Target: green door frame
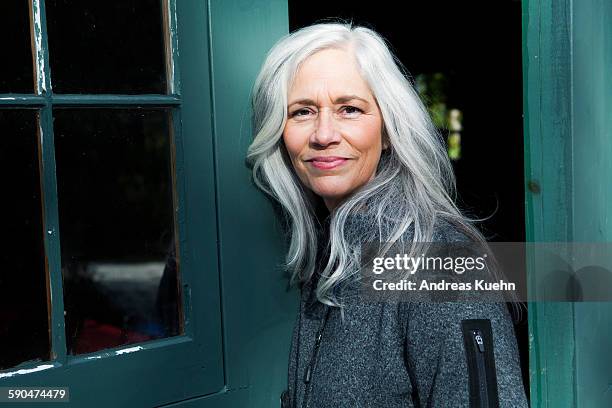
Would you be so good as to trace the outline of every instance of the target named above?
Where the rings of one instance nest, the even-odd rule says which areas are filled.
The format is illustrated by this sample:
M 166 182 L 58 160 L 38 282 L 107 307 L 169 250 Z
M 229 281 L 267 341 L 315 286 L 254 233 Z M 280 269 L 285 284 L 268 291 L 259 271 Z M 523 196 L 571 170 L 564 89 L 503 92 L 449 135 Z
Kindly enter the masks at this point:
M 609 181 L 612 167 L 612 80 L 612 3 L 598 0 L 523 0 L 523 47 L 526 216 L 527 242 L 612 242 L 612 206 L 612 185 Z M 608 348 L 612 340 L 612 303 L 530 302 L 529 310 L 531 405 L 537 407 L 612 406 L 612 360 Z
M 523 64 L 524 86 L 524 120 L 526 223 L 527 242 L 572 241 L 571 220 L 571 168 L 571 112 L 569 19 L 571 15 L 569 0 L 524 0 L 523 5 Z M 574 360 L 573 303 L 533 303 L 529 304 L 529 333 L 530 389 L 532 406 L 574 407 Z

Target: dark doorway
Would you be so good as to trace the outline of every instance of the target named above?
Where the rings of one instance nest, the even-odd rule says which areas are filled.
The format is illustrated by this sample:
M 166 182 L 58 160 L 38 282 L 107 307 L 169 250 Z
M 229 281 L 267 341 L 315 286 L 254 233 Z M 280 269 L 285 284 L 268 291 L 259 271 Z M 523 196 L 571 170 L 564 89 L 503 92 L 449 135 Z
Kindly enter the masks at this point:
M 476 224 L 490 241 L 525 241 L 523 141 L 521 4 L 520 0 L 502 0 L 488 3 L 444 1 L 428 2 L 404 2 L 401 10 L 396 2 L 380 0 L 374 3 L 314 1 L 304 2 L 289 0 L 290 31 L 319 22 L 341 19 L 372 28 L 385 37 L 419 89 L 429 107 L 433 105 L 447 113 L 452 109 L 460 113 L 461 130 L 447 141 L 454 147 L 452 151 L 458 191 L 457 204 L 468 216 L 487 219 Z M 523 380 L 529 397 L 527 317 L 525 313 L 515 325 L 522 365 Z M 440 129 L 445 138 L 451 134 L 452 126 Z M 453 144 L 460 140 L 459 148 Z

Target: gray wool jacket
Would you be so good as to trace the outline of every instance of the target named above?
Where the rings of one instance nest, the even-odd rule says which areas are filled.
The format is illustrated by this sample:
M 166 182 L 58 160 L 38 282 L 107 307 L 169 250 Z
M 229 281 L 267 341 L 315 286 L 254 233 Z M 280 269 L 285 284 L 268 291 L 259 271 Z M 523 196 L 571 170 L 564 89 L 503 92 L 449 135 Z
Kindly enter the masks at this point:
M 512 321 L 505 303 L 461 302 L 430 303 L 418 302 L 386 302 L 368 303 L 356 298 L 346 300 L 345 315 L 342 322 L 339 307 L 330 308 L 317 300 L 314 292 L 316 278 L 302 286 L 300 304 L 291 342 L 288 373 L 288 388 L 281 396 L 281 407 L 301 408 L 380 407 L 506 407 L 519 408 L 528 406 L 521 376 L 516 340 Z M 467 240 L 465 236 L 449 223 L 441 221 L 435 229 L 434 241 L 450 242 Z M 327 320 L 316 348 L 316 338 L 327 313 Z

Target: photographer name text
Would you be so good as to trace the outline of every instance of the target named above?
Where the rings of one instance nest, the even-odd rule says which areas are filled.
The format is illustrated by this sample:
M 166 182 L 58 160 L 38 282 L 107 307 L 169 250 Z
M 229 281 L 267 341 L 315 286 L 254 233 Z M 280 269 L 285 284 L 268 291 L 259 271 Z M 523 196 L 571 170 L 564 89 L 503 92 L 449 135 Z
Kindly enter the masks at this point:
M 450 282 L 443 280 L 439 282 L 432 282 L 425 280 L 421 280 L 420 283 L 403 279 L 396 282 L 387 282 L 381 279 L 377 279 L 372 282 L 373 289 L 377 291 L 474 291 L 516 291 L 516 284 L 512 282 L 507 282 L 503 280 L 496 282 L 488 282 L 484 280 L 475 280 L 472 282 Z

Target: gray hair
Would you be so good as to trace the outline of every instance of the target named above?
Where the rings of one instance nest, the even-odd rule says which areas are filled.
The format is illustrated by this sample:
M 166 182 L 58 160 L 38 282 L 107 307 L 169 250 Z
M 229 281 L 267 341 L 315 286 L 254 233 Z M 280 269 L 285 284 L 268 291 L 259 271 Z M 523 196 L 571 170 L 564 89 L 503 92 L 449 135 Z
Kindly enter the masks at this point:
M 384 123 L 383 135 L 390 146 L 383 152 L 374 178 L 341 203 L 331 214 L 329 242 L 329 259 L 321 275 L 316 292 L 317 299 L 331 306 L 342 306 L 334 293 L 341 283 L 356 275 L 360 268 L 360 243 L 365 242 L 394 243 L 402 240 L 408 231 L 412 231 L 412 253 L 421 250 L 419 243 L 431 242 L 434 235 L 434 224 L 441 218 L 450 222 L 474 241 L 487 242 L 482 235 L 454 204 L 455 190 L 455 176 L 442 139 L 401 64 L 390 51 L 382 37 L 369 28 L 341 23 L 323 23 L 305 27 L 283 37 L 269 52 L 255 82 L 252 98 L 254 139 L 248 150 L 247 159 L 252 168 L 254 183 L 281 205 L 290 227 L 290 242 L 285 265 L 292 273 L 291 285 L 298 281 L 306 282 L 315 274 L 318 236 L 313 194 L 301 184 L 289 160 L 282 136 L 287 119 L 287 96 L 294 77 L 301 63 L 316 52 L 331 48 L 350 49 L 353 53 L 360 72 L 378 103 Z M 356 219 L 358 228 L 346 227 Z

